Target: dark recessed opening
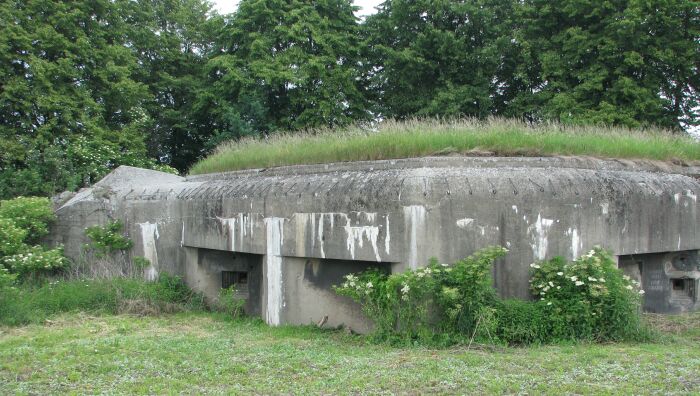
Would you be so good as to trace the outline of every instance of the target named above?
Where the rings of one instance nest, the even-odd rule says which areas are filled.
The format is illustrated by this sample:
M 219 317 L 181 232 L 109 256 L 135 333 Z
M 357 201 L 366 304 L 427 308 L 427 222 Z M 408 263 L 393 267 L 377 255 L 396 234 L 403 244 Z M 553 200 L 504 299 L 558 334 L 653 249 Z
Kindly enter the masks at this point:
M 678 279 L 671 279 L 672 291 L 672 298 L 681 299 L 685 299 L 689 298 L 695 301 L 695 279 L 685 278 Z
M 237 289 L 240 289 L 248 285 L 248 273 L 240 271 L 221 271 L 222 278 L 222 288 L 227 289 L 233 286 Z
M 673 290 L 683 290 L 685 289 L 685 285 L 686 283 L 684 279 L 671 279 L 672 286 Z

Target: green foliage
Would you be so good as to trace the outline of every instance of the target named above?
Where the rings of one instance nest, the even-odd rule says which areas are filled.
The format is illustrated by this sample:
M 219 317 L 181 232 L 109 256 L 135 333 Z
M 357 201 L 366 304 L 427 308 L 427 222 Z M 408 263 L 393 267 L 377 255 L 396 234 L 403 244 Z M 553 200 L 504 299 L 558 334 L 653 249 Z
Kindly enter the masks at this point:
M 697 71 L 697 63 L 700 58 L 699 46 L 700 22 L 697 5 L 693 1 L 677 0 L 654 2 L 641 2 L 631 1 L 583 3 L 573 0 L 566 0 L 553 7 L 549 1 L 532 0 L 524 3 L 518 13 L 520 39 L 523 48 L 534 48 L 531 66 L 539 74 L 533 82 L 540 88 L 534 97 L 542 106 L 540 116 L 564 122 L 640 126 L 655 125 L 679 129 L 686 123 L 694 124 L 698 122 L 698 87 L 700 83 Z
M 98 257 L 103 257 L 115 252 L 129 250 L 133 245 L 133 241 L 122 234 L 123 228 L 123 223 L 119 220 L 113 220 L 102 226 L 98 225 L 87 227 L 85 231 L 86 236 L 90 239 L 90 243 L 86 247 L 95 251 Z
M 541 303 L 534 303 L 529 301 L 517 300 L 503 300 L 497 305 L 496 312 L 496 316 L 497 322 L 494 333 L 496 339 L 505 341 L 511 344 L 521 345 L 547 343 L 553 340 L 549 332 L 550 328 L 546 314 Z
M 0 266 L 0 294 L 4 289 L 12 287 L 15 281 L 16 281 L 17 275 L 15 274 L 10 273 L 8 269 L 3 266 Z
M 34 278 L 55 274 L 67 269 L 69 265 L 69 261 L 65 258 L 62 247 L 47 250 L 40 246 L 34 246 L 16 254 L 3 257 L 0 259 L 5 266 L 11 273 L 17 274 L 20 279 Z
M 491 246 L 451 265 L 438 263 L 433 260 L 424 268 L 388 275 L 374 269 L 346 276 L 346 281 L 335 289 L 337 293 L 347 296 L 360 303 L 364 312 L 375 324 L 375 334 L 378 338 L 406 342 L 420 341 L 426 343 L 450 343 L 473 335 L 479 321 L 484 337 L 494 318 L 492 308 L 496 301 L 496 295 L 491 283 L 490 272 L 493 262 L 507 252 L 504 248 Z
M 320 126 L 344 125 L 369 118 L 360 75 L 356 66 L 359 61 L 359 29 L 353 12 L 355 8 L 350 0 L 324 0 L 312 2 L 297 0 L 244 0 L 239 3 L 238 10 L 221 30 L 218 40 L 220 46 L 207 63 L 208 87 L 199 94 L 198 106 L 208 109 L 214 131 L 215 142 L 282 130 L 296 130 Z
M 555 339 L 582 339 L 600 341 L 616 341 L 643 338 L 646 330 L 641 326 L 639 313 L 640 309 L 640 296 L 645 292 L 639 288 L 639 283 L 622 274 L 610 254 L 600 248 L 595 248 L 573 262 L 569 263 L 559 257 L 545 262 L 532 264 L 531 287 L 532 293 L 539 298 L 540 304 L 549 322 L 551 337 Z
M 137 269 L 142 270 L 146 268 L 151 265 L 150 261 L 147 258 L 139 256 L 135 256 L 132 258 L 132 262 Z
M 0 218 L 0 257 L 2 257 L 16 254 L 26 248 L 24 241 L 27 237 L 28 231 L 17 226 L 13 220 L 4 218 Z
M 351 0 L 243 0 L 235 13 L 225 17 L 216 14 L 207 0 L 62 1 L 52 0 L 8 0 L 0 11 L 0 36 L 0 198 L 28 195 L 48 196 L 56 192 L 89 186 L 119 164 L 183 172 L 221 142 L 252 136 L 270 136 L 276 132 L 326 128 L 393 118 L 469 116 L 484 119 L 492 116 L 520 118 L 531 122 L 556 121 L 566 124 L 618 125 L 647 128 L 654 125 L 677 131 L 699 123 L 700 49 L 698 7 L 694 0 L 587 2 L 564 0 L 555 7 L 547 0 L 477 0 L 466 2 L 435 0 L 392 0 L 381 3 L 378 13 L 360 23 Z
M 236 296 L 235 286 L 230 286 L 229 288 L 221 289 L 219 293 L 218 299 L 214 307 L 218 311 L 222 312 L 233 318 L 238 318 L 244 314 L 245 300 Z
M 494 261 L 506 254 L 506 249 L 499 247 L 489 247 L 451 265 L 437 263 L 434 259 L 424 268 L 389 275 L 374 269 L 347 275 L 343 284 L 334 288 L 337 293 L 349 297 L 360 304 L 365 314 L 375 323 L 375 338 L 383 340 L 440 345 L 469 341 L 526 344 L 575 340 L 602 341 L 643 340 L 650 338 L 650 332 L 640 321 L 640 285 L 621 274 L 609 254 L 598 247 L 570 264 L 559 257 L 546 262 L 532 264 L 532 291 L 539 301 L 499 300 L 492 285 L 491 272 Z
M 191 291 L 180 278 L 162 274 L 156 282 L 150 282 L 133 278 L 58 280 L 33 285 L 25 284 L 12 288 L 0 288 L 0 325 L 21 325 L 31 323 L 41 323 L 53 315 L 64 312 L 84 312 L 102 314 L 128 313 L 137 314 L 152 314 L 204 308 L 203 297 Z
M 55 215 L 50 202 L 47 198 L 35 197 L 18 197 L 11 200 L 6 200 L 0 201 L 0 218 L 12 220 L 16 226 L 27 232 L 26 242 L 30 244 L 38 243 L 41 238 L 48 234 L 48 225 L 55 220 Z
M 68 260 L 64 257 L 62 247 L 47 249 L 41 246 L 30 244 L 38 242 L 40 238 L 48 233 L 49 223 L 54 220 L 55 216 L 48 198 L 31 198 L 19 197 L 11 200 L 0 201 L 0 267 L 5 274 L 0 282 L 0 286 L 9 284 L 8 278 L 17 279 L 24 281 L 58 273 L 67 268 L 69 264 Z

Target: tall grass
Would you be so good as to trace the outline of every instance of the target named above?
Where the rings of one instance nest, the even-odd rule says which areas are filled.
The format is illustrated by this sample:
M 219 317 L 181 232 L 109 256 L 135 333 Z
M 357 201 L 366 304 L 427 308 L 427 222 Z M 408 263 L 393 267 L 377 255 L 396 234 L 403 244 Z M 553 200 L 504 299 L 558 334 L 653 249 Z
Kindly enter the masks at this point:
M 371 129 L 356 127 L 333 130 L 316 130 L 301 132 L 275 134 L 266 139 L 247 139 L 223 144 L 213 154 L 194 165 L 189 173 L 197 174 L 288 165 L 405 158 L 435 155 L 461 154 L 467 155 L 476 150 L 487 151 L 499 156 L 528 156 L 583 155 L 604 158 L 648 159 L 665 161 L 676 160 L 689 162 L 700 161 L 700 143 L 687 135 L 674 134 L 663 130 L 639 130 L 605 127 L 565 126 L 557 124 L 541 124 L 533 126 L 517 120 L 494 119 L 483 121 L 468 119 L 434 120 L 386 121 Z
M 41 323 L 56 314 L 67 312 L 84 312 L 100 314 L 109 314 L 126 313 L 146 315 L 204 308 L 204 301 L 202 296 L 191 291 L 180 278 L 167 275 L 161 275 L 157 281 L 151 282 L 136 278 L 93 279 L 76 279 L 47 281 L 34 284 L 26 283 L 10 288 L 0 288 L 0 325 L 22 325 L 30 323 Z

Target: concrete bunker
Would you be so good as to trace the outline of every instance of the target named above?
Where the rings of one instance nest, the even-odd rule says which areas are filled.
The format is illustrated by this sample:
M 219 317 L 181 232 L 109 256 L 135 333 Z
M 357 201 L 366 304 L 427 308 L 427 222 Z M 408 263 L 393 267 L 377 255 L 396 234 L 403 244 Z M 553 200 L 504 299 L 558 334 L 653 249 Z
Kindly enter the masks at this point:
M 273 325 L 326 322 L 330 326 L 345 324 L 361 332 L 369 326 L 356 305 L 332 292 L 331 285 L 341 283 L 343 275 L 373 266 L 394 272 L 425 266 L 431 256 L 442 262 L 453 262 L 489 245 L 502 245 L 511 251 L 493 270 L 496 286 L 503 297 L 529 298 L 529 263 L 561 255 L 572 260 L 598 244 L 618 255 L 620 267 L 640 281 L 646 291 L 644 308 L 656 312 L 675 312 L 698 309 L 698 251 L 700 247 L 700 213 L 696 197 L 700 187 L 700 167 L 573 158 L 501 158 L 431 157 L 415 159 L 295 166 L 182 177 L 122 166 L 92 187 L 77 194 L 57 210 L 58 220 L 51 233 L 52 242 L 64 244 L 67 256 L 78 257 L 84 239 L 83 228 L 115 218 L 122 220 L 135 243 L 134 254 L 147 256 L 153 265 L 147 273 L 151 278 L 163 271 L 182 276 L 193 287 L 214 299 L 223 285 L 234 283 L 247 293 L 246 310 Z

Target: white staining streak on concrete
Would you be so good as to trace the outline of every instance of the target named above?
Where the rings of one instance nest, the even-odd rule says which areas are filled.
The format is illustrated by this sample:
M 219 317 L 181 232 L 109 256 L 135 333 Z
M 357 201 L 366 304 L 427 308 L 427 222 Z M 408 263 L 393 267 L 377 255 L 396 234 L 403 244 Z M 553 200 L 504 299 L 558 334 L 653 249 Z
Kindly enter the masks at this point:
M 182 224 L 181 239 L 180 243 L 180 247 L 182 247 L 184 246 L 185 234 L 185 223 L 183 219 Z
M 235 245 L 236 223 L 237 218 L 224 218 L 216 217 L 221 223 L 224 228 L 228 231 L 229 240 L 229 244 L 228 248 L 232 251 L 235 251 Z
M 693 202 L 697 203 L 697 195 L 693 194 L 693 191 L 691 190 L 687 190 L 686 192 L 686 196 L 691 199 L 693 200 Z
M 680 193 L 676 193 L 675 195 L 674 193 L 674 201 L 677 205 L 680 201 L 681 194 Z
M 514 214 L 518 214 L 518 207 L 516 205 L 512 205 L 512 210 L 516 213 Z
M 266 288 L 265 292 L 266 296 L 265 319 L 268 324 L 276 326 L 280 324 L 280 316 L 283 306 L 283 293 L 282 262 L 281 251 L 284 238 L 284 218 L 271 217 L 264 220 L 266 231 L 266 247 L 265 266 Z
M 355 254 L 356 244 L 361 248 L 363 247 L 365 238 L 371 243 L 375 257 L 377 262 L 381 261 L 377 245 L 377 239 L 379 230 L 377 226 L 352 226 L 348 224 L 344 227 L 345 229 L 347 238 L 346 241 L 346 247 L 351 255 L 352 259 L 355 259 Z
M 458 228 L 465 229 L 469 226 L 474 223 L 474 219 L 470 218 L 464 218 L 456 221 L 456 225 Z
M 320 249 L 320 253 L 322 258 L 325 258 L 324 243 L 324 214 L 321 214 L 320 217 L 318 225 L 318 240 Z M 315 217 L 312 213 L 312 219 L 314 219 L 312 222 L 312 228 L 314 228 Z M 314 243 L 312 244 L 315 244 L 315 240 L 314 238 Z M 333 217 L 331 214 L 331 218 Z
M 151 223 L 148 222 L 144 223 L 138 223 L 140 228 L 143 248 L 143 256 L 150 261 L 150 265 L 145 270 L 145 276 L 147 280 L 154 281 L 158 276 L 158 260 L 156 240 L 159 239 L 159 235 L 157 223 Z
M 551 226 L 554 222 L 554 220 L 543 218 L 539 214 L 536 222 L 528 227 L 527 234 L 531 237 L 532 241 L 531 245 L 534 257 L 539 260 L 544 260 L 546 256 L 548 247 L 548 233 Z
M 390 222 L 389 215 L 388 213 L 385 217 L 385 241 L 384 239 L 385 245 L 385 251 L 388 256 L 390 253 Z
M 579 253 L 582 246 L 580 237 L 576 228 L 569 228 L 566 233 L 567 235 L 571 236 L 571 250 L 572 258 L 575 259 L 579 256 Z
M 609 203 L 605 202 L 600 204 L 602 214 L 604 215 L 608 215 L 609 211 Z
M 411 205 L 403 208 L 406 227 L 409 233 L 409 252 L 408 263 L 410 268 L 415 270 L 418 266 L 418 247 L 419 237 L 423 243 L 424 242 L 425 230 L 425 224 L 426 210 L 424 206 L 420 205 Z
M 332 235 L 335 225 L 335 216 L 339 217 L 346 223 L 343 227 L 346 235 L 346 248 L 350 254 L 351 258 L 355 259 L 357 249 L 363 248 L 365 240 L 369 242 L 373 249 L 374 256 L 377 261 L 381 261 L 378 245 L 379 226 L 373 225 L 352 225 L 353 221 L 350 216 L 344 213 L 334 213 L 328 212 L 324 213 L 295 213 L 295 221 L 297 225 L 297 239 L 306 237 L 306 232 L 301 232 L 311 226 L 312 254 L 316 253 L 316 246 L 318 246 L 318 253 L 322 259 L 326 257 L 324 243 L 325 245 L 326 221 L 330 224 L 330 232 Z M 354 224 L 360 224 L 361 221 L 366 222 L 375 222 L 377 217 L 377 213 L 359 212 L 353 212 Z M 385 249 L 389 254 L 389 248 L 390 238 L 388 229 L 389 225 L 388 214 L 386 220 L 387 233 L 385 237 Z M 302 242 L 297 241 L 297 246 Z

